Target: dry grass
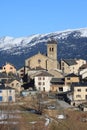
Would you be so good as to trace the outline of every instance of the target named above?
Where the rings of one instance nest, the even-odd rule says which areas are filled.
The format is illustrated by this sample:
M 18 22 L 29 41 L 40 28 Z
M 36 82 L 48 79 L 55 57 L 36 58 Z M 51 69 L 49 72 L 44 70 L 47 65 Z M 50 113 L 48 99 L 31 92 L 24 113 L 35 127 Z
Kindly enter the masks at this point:
M 43 109 L 43 115 L 39 115 L 28 112 L 26 112 L 20 113 L 21 118 L 17 121 L 19 121 L 19 123 L 17 127 L 19 127 L 19 130 L 87 130 L 87 122 L 82 122 L 83 117 L 84 118 L 87 118 L 87 112 L 77 111 L 78 110 L 69 109 L 63 110 L 65 109 L 55 110 L 49 110 L 45 109 L 44 111 Z M 25 103 L 22 105 L 14 105 L 13 107 L 13 104 L 10 108 L 8 107 L 7 109 L 7 106 L 0 106 L 0 110 L 4 110 L 9 109 L 10 111 L 13 110 L 25 110 L 25 112 L 28 108 L 33 106 L 36 107 L 37 99 L 35 101 L 35 97 L 34 99 L 24 99 L 26 98 L 22 99 L 22 101 Z M 53 118 L 52 123 L 51 121 L 49 125 L 46 129 L 44 126 L 45 122 L 46 122 L 44 116 L 44 114 L 48 114 L 49 116 L 49 117 Z M 56 115 L 61 114 L 62 114 L 62 113 L 68 116 L 67 117 L 67 118 L 63 120 L 58 120 L 56 117 Z M 50 100 L 49 104 L 54 104 L 56 103 L 55 100 L 51 99 L 53 100 L 50 99 L 49 102 Z M 34 121 L 37 123 L 33 124 L 30 122 L 34 122 Z M 33 105 L 32 103 L 33 101 Z M 3 128 L 2 130 L 4 130 Z
M 59 120 L 54 118 L 56 120 L 52 120 L 54 121 L 50 124 L 50 129 L 48 130 L 87 130 L 87 122 L 82 122 L 82 121 L 83 118 L 87 118 L 87 113 L 85 112 L 78 111 L 72 110 L 66 110 L 65 109 L 64 114 L 69 116 L 67 118 L 63 120 Z
M 77 110 L 69 109 L 65 110 L 59 109 L 61 110 L 44 110 L 43 114 L 48 114 L 49 116 L 54 118 L 54 120 L 50 124 L 48 128 L 46 128 L 46 130 L 87 130 L 87 122 L 82 122 L 82 119 L 87 117 L 87 112 L 75 111 Z M 44 130 L 44 128 L 40 128 L 43 127 L 44 127 L 44 125 L 45 121 L 42 119 L 39 118 L 42 117 L 35 114 L 27 113 L 23 114 L 22 113 L 22 117 L 25 123 L 25 128 L 26 128 L 25 130 L 32 130 L 33 125 L 29 123 L 26 122 L 38 121 L 37 122 L 34 126 L 34 130 L 36 130 L 40 129 Z M 56 115 L 64 113 L 66 115 L 68 115 L 67 119 L 63 120 L 59 120 L 55 118 L 56 116 Z M 33 100 L 30 101 L 29 99 L 29 102 L 26 102 L 25 107 L 26 108 L 33 106 L 38 101 L 36 100 L 37 101 Z M 50 100 L 49 104 L 52 104 L 50 103 L 54 104 L 56 103 L 55 100 L 52 99 L 52 101 L 50 98 L 49 102 Z M 33 105 L 32 103 L 33 101 Z M 23 130 L 25 129 L 21 129 Z

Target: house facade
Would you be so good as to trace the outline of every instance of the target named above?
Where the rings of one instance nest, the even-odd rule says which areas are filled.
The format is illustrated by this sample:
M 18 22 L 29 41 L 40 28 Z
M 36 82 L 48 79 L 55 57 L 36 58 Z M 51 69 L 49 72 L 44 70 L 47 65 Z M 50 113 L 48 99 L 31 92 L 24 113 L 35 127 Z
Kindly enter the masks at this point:
M 8 82 L 8 86 L 14 89 L 15 89 L 16 93 L 19 93 L 24 89 L 20 86 L 23 84 L 20 80 L 14 79 L 13 79 Z
M 62 59 L 61 62 L 61 70 L 62 70 L 64 74 L 68 74 L 72 73 L 77 74 L 79 73 L 79 68 L 84 64 L 86 64 L 86 60 L 80 59 Z
M 52 92 L 56 92 L 61 93 L 65 92 L 70 91 L 70 86 L 66 85 L 65 86 L 65 82 L 64 78 L 54 78 L 54 76 L 51 80 L 51 87 L 50 87 Z
M 79 75 L 80 75 L 82 79 L 87 79 L 87 63 L 83 65 L 79 68 Z
M 4 87 L 0 86 L 0 102 L 15 102 L 15 89 L 13 89 L 9 87 Z
M 24 74 L 24 67 L 23 67 L 18 70 L 17 71 L 18 74 L 20 78 L 23 78 Z
M 63 90 L 64 80 L 61 78 L 55 78 L 53 77 L 50 82 L 51 82 L 50 89 L 52 92 L 63 92 Z
M 6 65 L 2 66 L 2 72 L 6 72 L 7 74 L 11 72 L 11 73 L 16 74 L 16 68 L 14 67 L 15 66 L 9 63 L 6 63 Z
M 52 75 L 47 72 L 41 72 L 41 73 L 36 75 L 34 79 L 35 79 L 35 86 L 38 91 L 40 91 L 49 92 L 50 90 L 50 80 L 52 79 L 53 75 Z
M 71 105 L 78 105 L 82 103 L 87 102 L 87 83 L 76 83 L 72 85 L 72 94 L 68 96 L 72 97 L 70 98 L 71 102 Z
M 69 86 L 73 83 L 79 83 L 80 81 L 79 76 L 73 73 L 66 75 L 65 78 L 65 85 L 69 85 Z

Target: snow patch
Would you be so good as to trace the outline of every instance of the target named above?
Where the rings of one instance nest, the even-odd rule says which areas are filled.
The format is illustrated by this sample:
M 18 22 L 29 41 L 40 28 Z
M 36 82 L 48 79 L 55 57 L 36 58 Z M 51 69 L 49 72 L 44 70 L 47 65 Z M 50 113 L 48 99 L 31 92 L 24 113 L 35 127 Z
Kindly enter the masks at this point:
M 65 119 L 66 118 L 65 115 L 61 114 L 62 115 L 58 115 L 57 118 L 60 119 Z
M 21 49 L 24 48 L 28 47 L 29 48 L 38 44 L 38 43 L 42 43 L 47 42 L 50 38 L 55 37 L 53 38 L 57 40 L 60 39 L 66 39 L 74 30 L 75 32 L 76 30 L 77 34 L 74 35 L 74 37 L 77 37 L 78 35 L 78 31 L 79 33 L 80 31 L 79 37 L 87 37 L 87 28 L 83 28 L 79 29 L 69 29 L 64 31 L 60 31 L 52 33 L 42 34 L 38 34 L 25 37 L 21 37 L 17 38 L 9 37 L 10 36 L 2 37 L 0 39 L 0 50 L 2 51 L 6 51 L 6 50 L 10 53 L 15 52 L 15 54 L 21 54 L 18 52 L 21 52 Z

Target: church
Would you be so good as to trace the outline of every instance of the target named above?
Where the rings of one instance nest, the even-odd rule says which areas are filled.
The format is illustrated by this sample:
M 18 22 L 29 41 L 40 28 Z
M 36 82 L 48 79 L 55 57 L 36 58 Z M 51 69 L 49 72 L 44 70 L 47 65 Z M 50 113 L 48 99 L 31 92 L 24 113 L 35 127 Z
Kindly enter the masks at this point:
M 49 71 L 53 69 L 59 69 L 59 64 L 57 60 L 57 43 L 55 40 L 51 40 L 47 42 L 47 55 L 44 55 L 39 52 L 37 52 L 39 53 L 25 60 L 25 65 L 27 69 L 26 68 L 26 72 L 32 69 L 42 68 L 43 69 L 47 71 Z

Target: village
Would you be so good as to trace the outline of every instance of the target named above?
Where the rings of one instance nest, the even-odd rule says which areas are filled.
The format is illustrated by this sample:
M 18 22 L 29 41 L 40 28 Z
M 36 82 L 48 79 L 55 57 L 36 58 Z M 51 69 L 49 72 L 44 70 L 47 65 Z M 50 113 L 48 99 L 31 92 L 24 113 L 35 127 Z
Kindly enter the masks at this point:
M 51 39 L 53 40 L 48 41 L 47 46 L 47 50 L 46 54 L 41 54 L 43 53 L 39 52 L 35 55 L 26 59 L 23 67 L 17 70 L 15 66 L 13 64 L 6 62 L 6 64 L 1 67 L 0 70 L 0 108 L 3 112 L 3 110 L 2 106 L 6 106 L 4 110 L 6 111 L 7 106 L 11 106 L 11 110 L 12 110 L 12 106 L 16 106 L 15 110 L 19 110 L 19 106 L 17 109 L 18 104 L 20 106 L 20 110 L 28 112 L 35 114 L 39 116 L 44 116 L 44 120 L 43 118 L 37 120 L 35 116 L 31 121 L 30 121 L 32 125 L 27 126 L 27 128 L 22 128 L 22 130 L 41 130 L 39 129 L 46 130 L 57 130 L 59 129 L 64 130 L 68 129 L 69 130 L 75 129 L 76 130 L 82 130 L 82 126 L 86 130 L 87 128 L 85 124 L 87 120 L 87 112 L 86 114 L 87 108 L 87 61 L 83 59 L 62 59 L 58 62 L 58 54 L 57 50 L 58 44 L 55 40 Z M 74 124 L 75 122 L 76 120 L 79 127 L 81 123 L 81 127 L 77 128 Z M 31 120 L 27 118 L 27 113 L 24 119 L 25 120 Z M 73 115 L 77 115 L 74 121 L 73 119 Z M 31 115 L 32 117 L 35 115 Z M 73 124 L 71 127 L 72 122 Z M 78 117 L 78 122 L 77 120 Z M 39 121 L 39 126 L 38 124 Z M 57 125 L 60 124 L 62 125 Z

